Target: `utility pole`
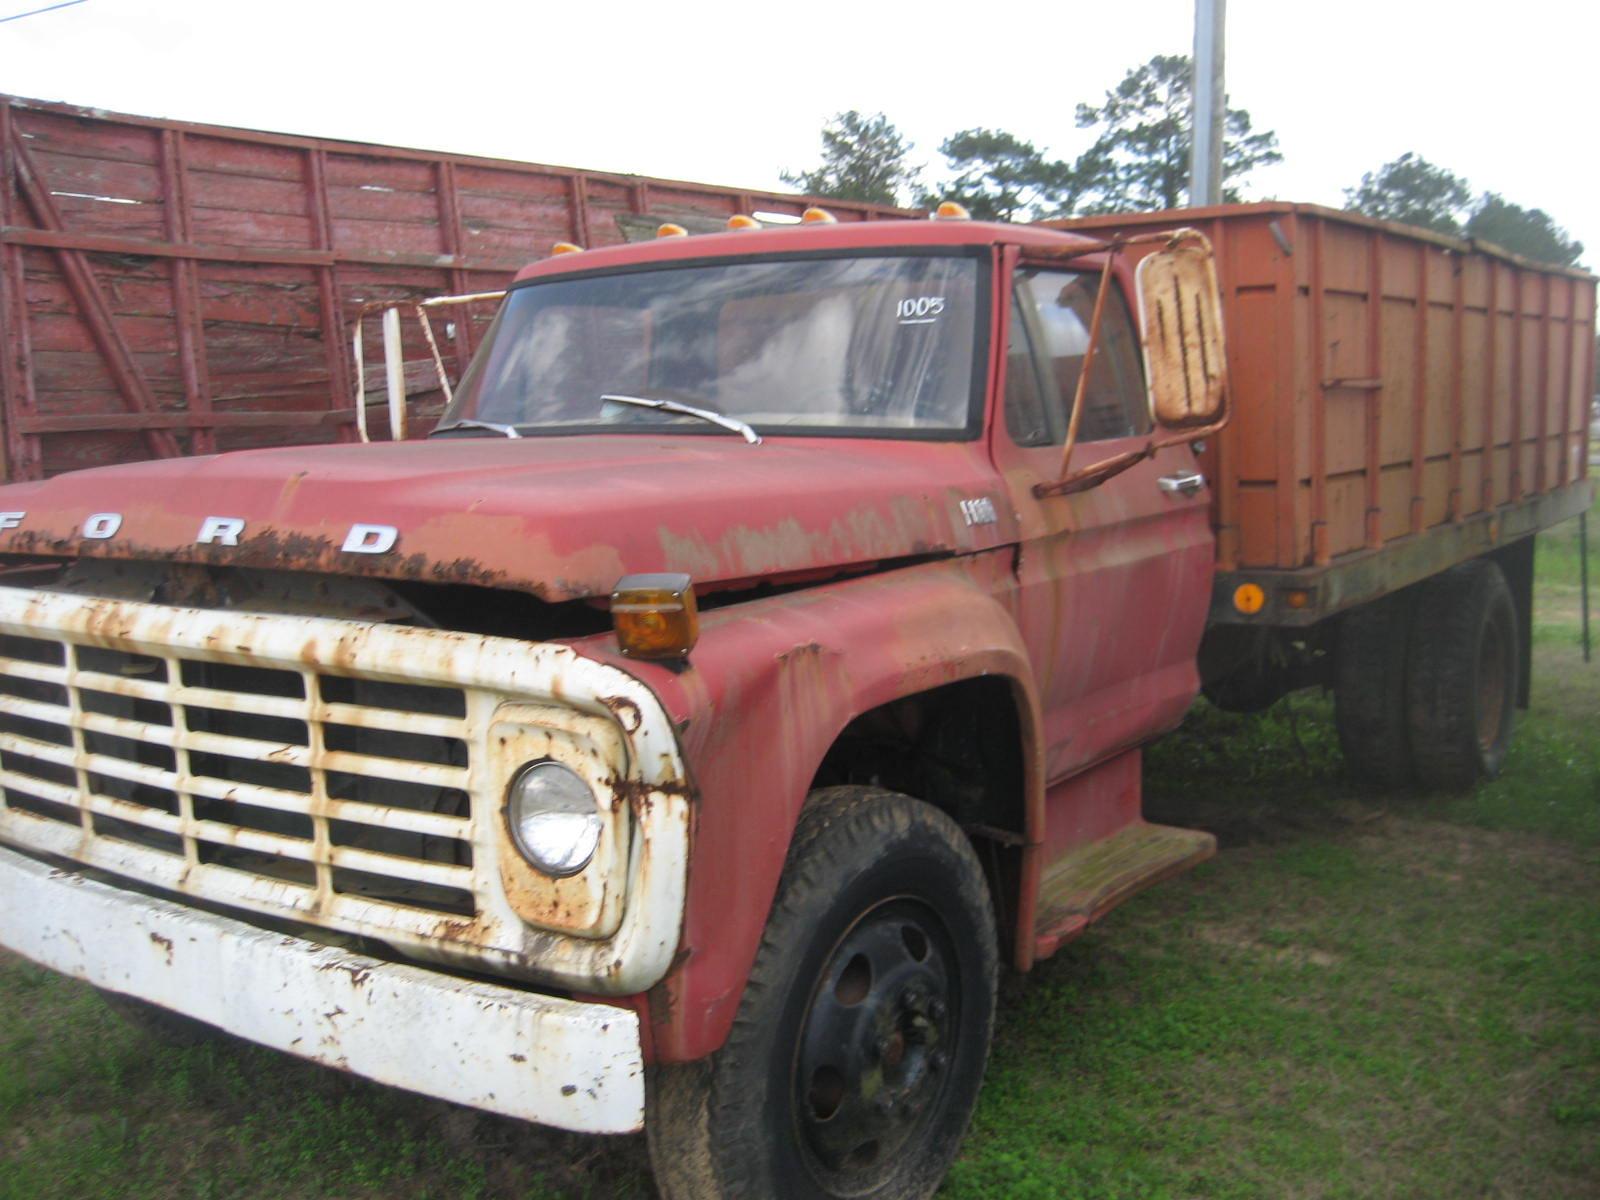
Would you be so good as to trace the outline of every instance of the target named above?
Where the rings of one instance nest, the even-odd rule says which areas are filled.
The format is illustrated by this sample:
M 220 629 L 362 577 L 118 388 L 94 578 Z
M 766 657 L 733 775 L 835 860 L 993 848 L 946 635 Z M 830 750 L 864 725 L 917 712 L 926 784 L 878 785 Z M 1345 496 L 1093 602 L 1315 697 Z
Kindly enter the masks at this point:
M 1192 136 L 1189 197 L 1192 208 L 1221 203 L 1223 147 L 1226 102 L 1225 79 L 1225 0 L 1196 0 L 1192 90 Z

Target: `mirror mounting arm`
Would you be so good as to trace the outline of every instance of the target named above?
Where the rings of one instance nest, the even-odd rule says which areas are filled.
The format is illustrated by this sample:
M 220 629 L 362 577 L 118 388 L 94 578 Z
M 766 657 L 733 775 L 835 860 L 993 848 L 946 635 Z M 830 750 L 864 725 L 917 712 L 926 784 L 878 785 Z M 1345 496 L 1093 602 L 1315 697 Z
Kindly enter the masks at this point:
M 1209 425 L 1182 431 L 1172 436 L 1161 438 L 1152 437 L 1142 446 L 1064 475 L 1058 480 L 1048 483 L 1036 483 L 1032 489 L 1033 495 L 1038 498 L 1060 495 L 1068 495 L 1092 489 L 1159 452 L 1170 447 L 1206 439 L 1221 431 L 1229 421 L 1226 413 L 1221 419 Z
M 1085 356 L 1079 374 L 1064 444 L 1059 475 L 1066 478 L 1070 460 L 1078 438 L 1080 422 L 1096 352 L 1098 348 L 1102 317 L 1112 277 L 1112 268 L 1119 246 L 1113 242 L 1105 258 L 1092 314 Z

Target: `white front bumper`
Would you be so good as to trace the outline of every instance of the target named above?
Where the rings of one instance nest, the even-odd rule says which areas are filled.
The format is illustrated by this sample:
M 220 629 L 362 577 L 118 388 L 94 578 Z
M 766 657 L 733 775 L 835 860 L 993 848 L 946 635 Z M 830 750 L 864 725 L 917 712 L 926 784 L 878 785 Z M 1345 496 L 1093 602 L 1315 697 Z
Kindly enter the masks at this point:
M 0 945 L 49 968 L 197 1019 L 243 1038 L 393 1086 L 506 1115 L 577 1132 L 629 1133 L 643 1127 L 644 1079 L 638 1017 L 625 1009 L 561 999 L 368 958 L 106 885 L 0 848 Z

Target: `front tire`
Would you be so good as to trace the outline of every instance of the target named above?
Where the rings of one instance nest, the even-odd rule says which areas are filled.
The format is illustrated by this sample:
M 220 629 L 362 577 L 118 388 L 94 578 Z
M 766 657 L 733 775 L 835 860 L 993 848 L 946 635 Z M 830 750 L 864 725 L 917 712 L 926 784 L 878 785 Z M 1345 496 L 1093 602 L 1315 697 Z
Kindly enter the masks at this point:
M 653 1068 L 648 1083 L 647 1133 L 659 1188 L 666 1200 L 731 1200 L 735 1198 L 917 1200 L 931 1195 L 945 1174 L 968 1125 L 982 1079 L 993 1025 L 998 949 L 991 901 L 980 864 L 959 827 L 947 815 L 910 797 L 871 788 L 841 787 L 814 792 L 801 815 L 768 924 L 727 1043 L 708 1062 Z

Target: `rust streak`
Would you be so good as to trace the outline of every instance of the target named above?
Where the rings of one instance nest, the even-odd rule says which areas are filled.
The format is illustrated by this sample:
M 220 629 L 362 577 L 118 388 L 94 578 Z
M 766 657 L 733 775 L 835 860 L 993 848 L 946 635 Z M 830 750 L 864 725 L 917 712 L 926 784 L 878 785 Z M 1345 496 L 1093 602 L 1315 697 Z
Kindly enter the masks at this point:
M 163 949 L 167 965 L 171 966 L 173 962 L 174 943 L 171 939 L 152 931 L 148 936 L 150 941 Z

